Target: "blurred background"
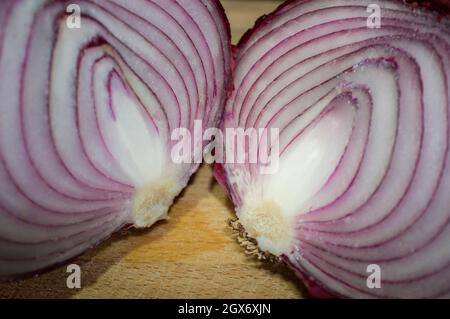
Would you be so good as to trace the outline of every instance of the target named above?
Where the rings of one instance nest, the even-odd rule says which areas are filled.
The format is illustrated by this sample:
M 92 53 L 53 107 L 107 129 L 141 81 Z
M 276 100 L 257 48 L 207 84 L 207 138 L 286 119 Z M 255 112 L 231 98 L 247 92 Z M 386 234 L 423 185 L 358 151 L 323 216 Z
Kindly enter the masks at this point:
M 266 14 L 274 10 L 277 6 L 284 1 L 279 0 L 220 0 L 226 11 L 231 25 L 233 43 L 236 44 L 245 32 L 254 25 L 254 23 L 261 15 Z

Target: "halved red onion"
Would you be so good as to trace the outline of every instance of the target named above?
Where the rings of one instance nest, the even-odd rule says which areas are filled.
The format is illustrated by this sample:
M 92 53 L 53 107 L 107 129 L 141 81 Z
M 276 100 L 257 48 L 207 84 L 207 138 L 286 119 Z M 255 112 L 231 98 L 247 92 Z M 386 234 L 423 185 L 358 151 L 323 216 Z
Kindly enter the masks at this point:
M 227 105 L 222 128 L 276 128 L 280 130 L 279 141 L 280 152 L 279 169 L 276 173 L 263 175 L 258 168 L 262 165 L 234 164 L 216 165 L 216 178 L 227 187 L 235 204 L 239 219 L 249 236 L 255 238 L 261 250 L 279 256 L 303 278 L 314 296 L 377 297 L 450 297 L 450 20 L 429 11 L 408 6 L 398 1 L 350 0 L 305 0 L 287 2 L 273 13 L 259 21 L 238 45 L 234 78 L 235 90 Z M 366 21 L 373 12 L 367 8 L 376 4 L 381 10 L 381 25 L 378 29 Z M 381 287 L 367 285 L 372 265 L 378 266 L 381 273 Z
M 204 126 L 214 126 L 220 118 L 227 95 L 230 70 L 230 31 L 222 8 L 217 0 L 77 0 L 82 20 L 77 29 L 77 7 L 70 1 L 30 0 L 1 0 L 0 5 L 0 279 L 7 279 L 38 271 L 78 255 L 126 225 L 146 227 L 165 217 L 174 198 L 183 188 L 199 164 L 174 164 L 171 159 L 171 130 L 182 127 L 192 129 L 195 119 L 202 120 Z M 202 151 L 202 145 L 195 145 L 194 153 Z

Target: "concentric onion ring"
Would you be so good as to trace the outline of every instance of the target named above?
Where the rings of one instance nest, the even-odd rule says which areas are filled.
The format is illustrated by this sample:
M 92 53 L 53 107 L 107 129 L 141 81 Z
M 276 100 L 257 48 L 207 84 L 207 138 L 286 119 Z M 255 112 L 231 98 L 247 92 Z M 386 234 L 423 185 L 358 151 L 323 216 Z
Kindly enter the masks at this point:
M 279 256 L 305 280 L 314 296 L 373 297 L 450 297 L 450 20 L 429 11 L 410 7 L 398 1 L 337 0 L 289 1 L 260 22 L 238 44 L 234 80 L 235 91 L 227 104 L 223 128 L 279 128 L 280 166 L 276 175 L 261 175 L 254 164 L 228 164 L 216 166 L 216 175 L 231 194 L 241 223 L 263 250 Z M 368 6 L 376 4 L 381 8 L 381 28 L 368 28 Z M 367 268 L 373 264 L 378 265 L 381 272 L 381 287 L 369 287 Z
M 73 1 L 27 0 L 2 0 L 0 4 L 0 279 L 7 279 L 38 271 L 76 256 L 126 225 L 145 227 L 164 217 L 173 199 L 187 183 L 199 164 L 174 165 L 170 157 L 172 129 L 182 127 L 191 129 L 196 119 L 201 120 L 205 126 L 215 126 L 221 115 L 228 88 L 230 68 L 230 33 L 222 7 L 216 0 L 76 0 L 81 10 L 81 28 L 70 28 L 67 20 L 72 17 L 65 11 Z M 201 152 L 202 146 L 197 144 L 195 152 Z

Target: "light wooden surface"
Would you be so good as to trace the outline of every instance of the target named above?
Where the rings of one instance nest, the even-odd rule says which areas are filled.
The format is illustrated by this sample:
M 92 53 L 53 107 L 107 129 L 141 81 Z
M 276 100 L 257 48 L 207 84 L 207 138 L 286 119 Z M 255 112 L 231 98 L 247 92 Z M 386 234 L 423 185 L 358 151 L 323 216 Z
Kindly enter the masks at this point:
M 0 297 L 7 298 L 210 298 L 301 298 L 303 289 L 293 274 L 282 266 L 273 266 L 260 263 L 245 255 L 234 239 L 232 232 L 227 225 L 227 221 L 234 216 L 232 206 L 222 188 L 213 181 L 211 167 L 203 166 L 201 170 L 195 175 L 190 185 L 180 197 L 170 211 L 170 220 L 159 223 L 150 229 L 142 231 L 132 230 L 125 234 L 117 234 L 97 248 L 88 252 L 73 262 L 80 265 L 82 273 L 82 288 L 78 290 L 71 290 L 66 287 L 66 279 L 67 275 L 65 267 L 43 275 L 16 283 L 0 284 Z M 262 1 L 223 1 L 233 27 L 233 36 L 235 41 L 251 26 L 257 17 L 272 10 L 278 2 Z

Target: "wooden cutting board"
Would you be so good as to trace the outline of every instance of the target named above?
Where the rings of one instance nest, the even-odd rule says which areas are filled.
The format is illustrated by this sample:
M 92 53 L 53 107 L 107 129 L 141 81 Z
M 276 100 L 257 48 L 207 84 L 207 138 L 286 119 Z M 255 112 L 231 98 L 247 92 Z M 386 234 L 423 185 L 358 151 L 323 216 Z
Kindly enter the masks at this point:
M 88 252 L 73 262 L 81 267 L 81 289 L 72 290 L 67 288 L 66 281 L 68 275 L 64 267 L 43 275 L 16 283 L 0 284 L 0 297 L 5 298 L 301 298 L 305 292 L 292 273 L 284 267 L 265 264 L 246 256 L 242 248 L 236 243 L 232 232 L 227 225 L 227 221 L 234 216 L 232 205 L 221 187 L 215 183 L 210 166 L 204 166 L 193 178 L 190 185 L 180 197 L 170 211 L 170 220 L 158 223 L 148 230 L 135 230 L 115 235 L 95 249 Z M 279 2 L 275 1 L 256 1 L 224 0 L 223 3 L 232 26 L 233 41 L 237 41 L 246 30 L 253 25 L 256 18 L 273 10 Z

